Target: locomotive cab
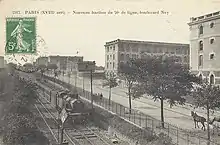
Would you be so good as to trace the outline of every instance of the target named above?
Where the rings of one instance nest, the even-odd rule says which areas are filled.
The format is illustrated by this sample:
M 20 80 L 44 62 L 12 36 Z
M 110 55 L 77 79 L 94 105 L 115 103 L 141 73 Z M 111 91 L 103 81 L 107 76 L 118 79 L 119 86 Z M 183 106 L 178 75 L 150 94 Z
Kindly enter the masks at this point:
M 74 99 L 70 97 L 69 96 L 66 100 L 66 102 L 65 107 L 67 112 L 74 113 L 82 112 L 84 109 L 84 103 L 78 99 Z

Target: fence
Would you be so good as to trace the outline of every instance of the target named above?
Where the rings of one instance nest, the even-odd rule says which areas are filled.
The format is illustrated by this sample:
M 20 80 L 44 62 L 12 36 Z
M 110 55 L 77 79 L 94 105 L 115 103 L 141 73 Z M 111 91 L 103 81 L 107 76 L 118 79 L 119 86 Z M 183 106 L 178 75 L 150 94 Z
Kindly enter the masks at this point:
M 129 113 L 129 108 L 128 108 L 117 103 L 112 101 L 111 100 L 109 104 L 109 100 L 105 98 L 99 99 L 99 97 L 97 97 L 93 99 L 94 103 L 106 109 L 131 122 L 137 125 L 142 128 L 146 128 L 149 129 L 149 128 L 154 132 L 158 134 L 162 132 L 163 133 L 167 134 L 168 136 L 172 138 L 173 143 L 177 144 L 178 145 L 207 145 L 208 140 L 205 138 L 199 136 L 194 133 L 180 128 L 174 125 L 168 123 L 164 123 L 164 128 L 162 128 L 162 122 L 150 116 L 133 109 L 131 109 L 131 113 Z M 87 99 L 87 100 L 91 100 L 91 93 L 81 88 L 77 88 L 79 95 Z M 56 83 L 68 88 L 71 87 L 69 84 L 57 79 L 56 78 Z M 215 141 L 210 141 L 210 145 L 220 145 L 220 142 L 219 144 L 214 142 Z M 54 79 L 50 77 L 46 76 L 49 80 L 54 81 Z

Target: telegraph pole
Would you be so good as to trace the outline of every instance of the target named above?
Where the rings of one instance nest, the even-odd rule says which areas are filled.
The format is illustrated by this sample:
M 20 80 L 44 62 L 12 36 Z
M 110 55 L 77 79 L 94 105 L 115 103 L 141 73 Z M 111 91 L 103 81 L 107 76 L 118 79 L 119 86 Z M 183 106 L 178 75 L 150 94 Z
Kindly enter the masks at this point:
M 92 80 L 93 82 L 92 73 L 92 68 L 90 71 L 90 80 L 91 86 L 90 84 L 91 88 L 91 100 L 92 110 L 93 108 L 93 93 Z
M 85 88 L 84 83 L 84 73 L 83 76 L 83 83 L 82 81 L 83 87 L 83 93 L 85 96 L 85 90 L 84 86 Z

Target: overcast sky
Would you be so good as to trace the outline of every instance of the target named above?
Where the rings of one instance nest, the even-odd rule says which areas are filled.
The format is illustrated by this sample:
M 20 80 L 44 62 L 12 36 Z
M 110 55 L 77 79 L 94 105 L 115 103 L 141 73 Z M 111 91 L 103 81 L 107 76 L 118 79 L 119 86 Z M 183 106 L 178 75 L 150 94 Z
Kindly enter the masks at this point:
M 105 42 L 117 39 L 128 39 L 152 41 L 177 42 L 182 43 L 189 43 L 189 28 L 187 24 L 191 18 L 189 17 L 197 16 L 220 10 L 220 0 L 142 0 L 67 0 L 2 0 L 0 3 L 0 54 L 4 55 L 5 37 L 5 17 L 18 16 L 37 16 L 37 35 L 44 39 L 46 44 L 39 49 L 43 49 L 50 54 L 71 55 L 75 55 L 78 50 L 82 56 L 83 55 L 85 60 L 95 60 L 98 65 L 104 65 L 104 46 Z M 73 10 L 78 11 L 117 11 L 164 11 L 169 12 L 168 15 L 164 14 L 154 15 L 77 15 L 68 14 L 70 15 L 44 15 L 40 14 L 34 15 L 13 15 L 11 11 L 20 10 L 22 13 L 26 10 L 48 10 L 72 12 Z

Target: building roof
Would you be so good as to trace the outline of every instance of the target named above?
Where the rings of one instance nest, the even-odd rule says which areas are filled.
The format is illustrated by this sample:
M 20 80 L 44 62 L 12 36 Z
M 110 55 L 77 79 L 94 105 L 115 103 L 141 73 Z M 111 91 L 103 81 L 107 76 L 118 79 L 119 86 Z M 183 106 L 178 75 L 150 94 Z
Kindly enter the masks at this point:
M 179 43 L 174 43 L 164 42 L 150 41 L 145 41 L 131 40 L 127 40 L 123 39 L 125 40 L 119 39 L 115 40 L 107 42 L 106 42 L 105 46 L 118 43 L 120 42 L 127 43 L 132 43 L 145 44 L 149 44 L 164 45 L 173 45 L 184 46 L 188 46 L 189 48 L 189 44 Z
M 190 18 L 190 22 L 188 24 L 189 26 L 200 23 L 213 20 L 215 19 L 219 19 L 220 17 L 220 11 L 215 12 L 211 13 L 210 13 L 196 17 L 192 17 Z

